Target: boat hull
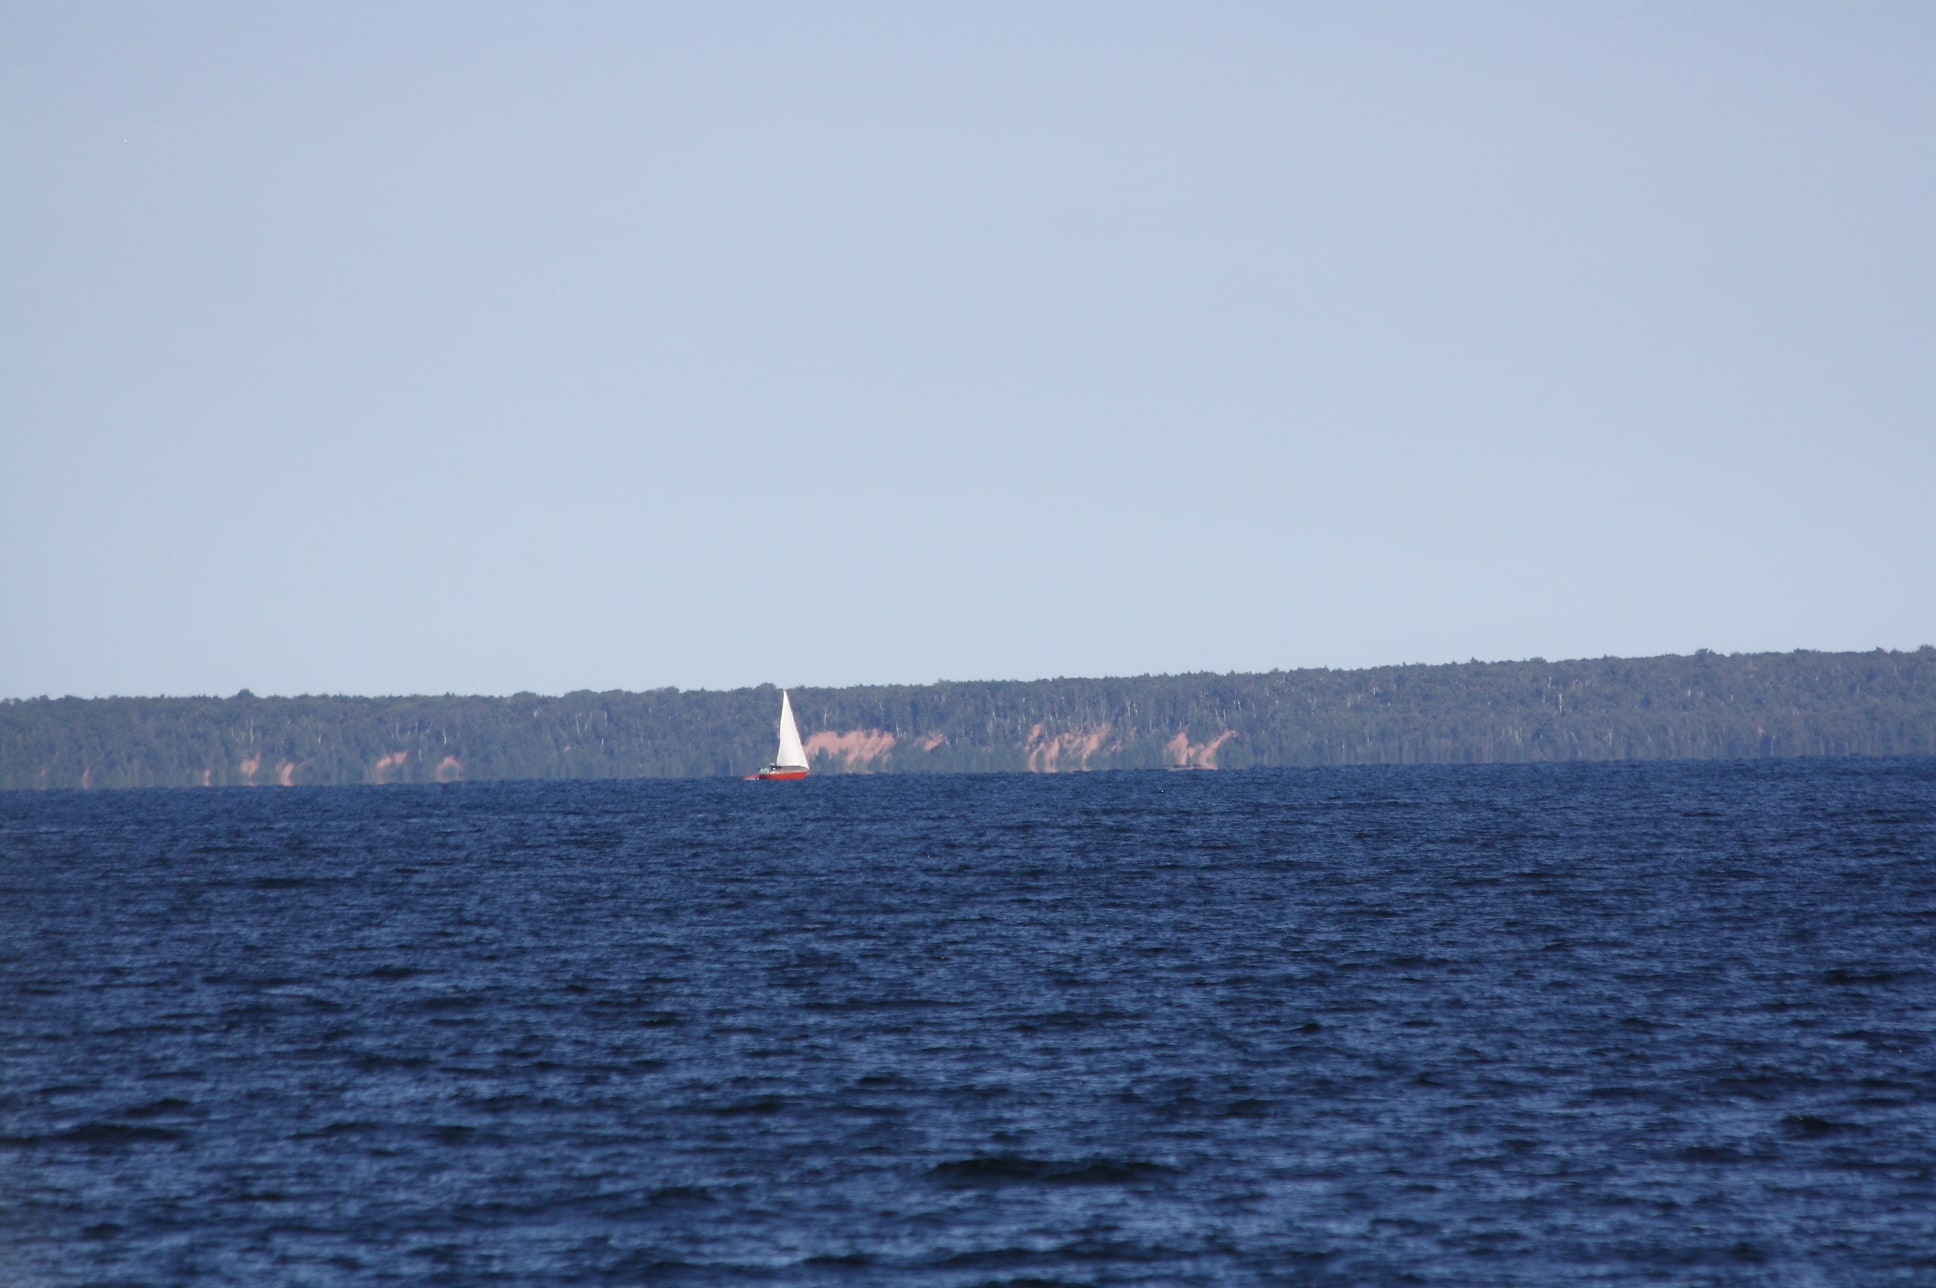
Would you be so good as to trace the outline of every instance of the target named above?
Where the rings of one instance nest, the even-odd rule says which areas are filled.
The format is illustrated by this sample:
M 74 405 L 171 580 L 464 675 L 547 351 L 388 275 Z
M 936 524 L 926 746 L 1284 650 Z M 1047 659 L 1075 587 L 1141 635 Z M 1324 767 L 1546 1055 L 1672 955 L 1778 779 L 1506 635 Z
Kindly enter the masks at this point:
M 806 778 L 809 772 L 806 752 L 801 742 L 787 691 L 783 690 L 778 732 L 778 743 L 775 756 L 763 769 L 745 777 L 746 781 L 786 781 Z

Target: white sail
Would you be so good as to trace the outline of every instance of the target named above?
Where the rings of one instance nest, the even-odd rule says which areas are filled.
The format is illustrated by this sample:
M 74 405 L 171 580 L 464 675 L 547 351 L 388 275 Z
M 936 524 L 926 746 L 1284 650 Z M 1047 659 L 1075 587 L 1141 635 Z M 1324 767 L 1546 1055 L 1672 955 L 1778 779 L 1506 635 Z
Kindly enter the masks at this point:
M 778 767 L 805 768 L 808 764 L 787 693 L 784 689 L 779 729 L 779 744 L 774 764 Z

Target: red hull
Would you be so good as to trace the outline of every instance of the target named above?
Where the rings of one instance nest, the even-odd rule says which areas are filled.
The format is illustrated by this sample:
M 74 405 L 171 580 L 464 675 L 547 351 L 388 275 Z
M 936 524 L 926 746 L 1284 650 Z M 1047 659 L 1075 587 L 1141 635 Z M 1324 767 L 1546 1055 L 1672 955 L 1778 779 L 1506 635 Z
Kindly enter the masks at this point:
M 745 776 L 745 781 L 783 781 L 803 779 L 808 777 L 809 771 L 804 769 L 775 772 L 762 772 L 751 775 Z

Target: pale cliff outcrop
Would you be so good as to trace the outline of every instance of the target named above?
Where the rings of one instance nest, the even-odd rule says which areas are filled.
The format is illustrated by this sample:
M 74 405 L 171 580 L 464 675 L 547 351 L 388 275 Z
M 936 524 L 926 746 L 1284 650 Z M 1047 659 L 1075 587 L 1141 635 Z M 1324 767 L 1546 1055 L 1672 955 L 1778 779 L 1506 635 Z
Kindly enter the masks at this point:
M 1104 722 L 1092 727 L 1076 728 L 1053 734 L 1047 732 L 1044 724 L 1038 723 L 1031 727 L 1025 747 L 1029 772 L 1049 773 L 1086 770 L 1092 757 L 1105 749 L 1114 750 L 1120 747 L 1120 742 L 1110 742 L 1113 724 Z
M 1180 731 L 1164 745 L 1172 768 L 1215 769 L 1217 752 L 1227 741 L 1236 736 L 1234 731 L 1226 729 L 1207 742 L 1193 745 L 1186 731 Z
M 805 740 L 804 747 L 811 765 L 816 759 L 831 759 L 837 761 L 842 772 L 868 772 L 891 752 L 899 740 L 893 732 L 876 729 L 860 729 L 847 731 L 820 731 Z

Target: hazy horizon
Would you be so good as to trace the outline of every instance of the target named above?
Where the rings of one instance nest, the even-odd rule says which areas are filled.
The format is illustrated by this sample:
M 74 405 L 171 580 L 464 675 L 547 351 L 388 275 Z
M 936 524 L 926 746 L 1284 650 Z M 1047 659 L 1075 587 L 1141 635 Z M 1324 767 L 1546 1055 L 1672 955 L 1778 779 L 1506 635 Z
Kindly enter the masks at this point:
M 1194 670 L 1124 674 L 1062 674 L 1051 676 L 946 676 L 924 681 L 858 681 L 837 685 L 767 680 L 720 686 L 673 686 L 589 688 L 546 690 L 526 688 L 491 691 L 426 690 L 385 692 L 309 691 L 287 692 L 258 691 L 248 686 L 233 692 L 0 695 L 0 701 L 30 701 L 53 698 L 222 699 L 247 695 L 259 698 L 338 698 L 388 700 L 418 697 L 496 698 L 528 695 L 553 699 L 581 692 L 617 692 L 642 693 L 666 689 L 692 693 L 742 692 L 764 688 L 800 690 L 915 687 L 948 684 L 1015 684 L 1179 678 L 1195 676 L 1240 676 L 1309 670 L 1353 672 L 1412 667 L 1543 664 L 1560 665 L 1613 661 L 1643 661 L 1666 657 L 1691 657 L 1701 650 L 1677 654 L 1546 657 L 1385 662 L 1346 667 L 1263 668 L 1259 671 L 1227 671 Z M 1780 656 L 1790 652 L 1826 652 L 1818 649 L 1741 651 L 1705 650 L 1721 657 Z M 1851 655 L 1880 651 L 1895 654 L 1912 654 L 1936 646 L 1925 644 L 1912 647 L 1833 651 Z
M 507 693 L 932 683 L 936 676 L 1109 676 L 1715 652 L 1912 650 L 1936 638 L 1936 254 L 1936 8 L 1695 7 L 1010 5 L 269 7 L 214 2 L 187 8 L 12 6 L 0 12 L 0 274 L 0 695 Z

